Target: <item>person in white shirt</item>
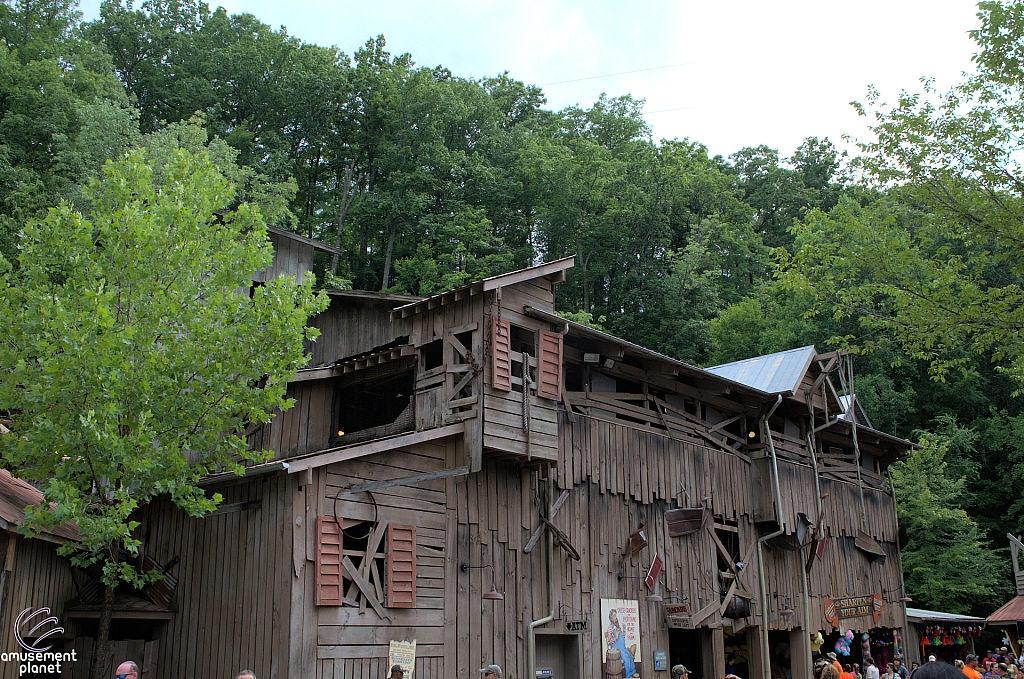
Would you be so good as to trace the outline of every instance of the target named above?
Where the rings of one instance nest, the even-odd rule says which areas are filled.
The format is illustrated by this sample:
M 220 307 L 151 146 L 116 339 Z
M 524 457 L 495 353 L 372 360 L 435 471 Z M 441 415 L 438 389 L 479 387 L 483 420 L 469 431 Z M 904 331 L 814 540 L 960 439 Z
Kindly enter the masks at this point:
M 879 671 L 872 658 L 868 657 L 864 659 L 864 673 L 865 679 L 880 679 Z

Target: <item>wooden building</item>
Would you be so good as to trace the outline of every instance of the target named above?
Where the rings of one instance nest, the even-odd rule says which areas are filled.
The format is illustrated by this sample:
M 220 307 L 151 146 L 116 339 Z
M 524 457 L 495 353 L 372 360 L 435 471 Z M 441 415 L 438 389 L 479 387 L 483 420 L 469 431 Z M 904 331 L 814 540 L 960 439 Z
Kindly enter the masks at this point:
M 163 617 L 148 630 L 156 676 L 216 679 L 249 667 L 260 677 L 386 677 L 391 641 L 415 641 L 415 679 L 475 679 L 480 667 L 497 662 L 509 679 L 623 676 L 668 677 L 668 667 L 683 661 L 699 679 L 721 678 L 730 651 L 746 677 L 765 678 L 773 662 L 800 679 L 810 677 L 811 635 L 851 630 L 891 635 L 905 625 L 896 514 L 884 469 L 910 449 L 909 443 L 873 429 L 853 399 L 844 398 L 833 384 L 846 362 L 810 347 L 705 371 L 554 315 L 554 290 L 572 264 L 570 258 L 476 282 L 424 300 L 361 292 L 332 293 L 330 309 L 313 321 L 324 333 L 311 348 L 311 368 L 298 372 L 288 391 L 296 406 L 248 434 L 251 445 L 275 451 L 274 460 L 249 468 L 247 476 L 207 479 L 225 500 L 214 515 L 194 520 L 163 501 L 144 509 L 139 530 L 144 557 L 166 568 L 175 585 Z

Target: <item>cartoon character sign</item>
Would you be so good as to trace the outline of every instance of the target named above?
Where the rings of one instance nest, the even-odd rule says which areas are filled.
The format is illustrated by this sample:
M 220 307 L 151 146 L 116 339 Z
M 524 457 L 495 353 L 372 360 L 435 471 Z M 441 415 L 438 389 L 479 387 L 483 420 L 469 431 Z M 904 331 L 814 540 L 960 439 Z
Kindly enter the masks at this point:
M 616 677 L 628 679 L 639 675 L 640 643 L 639 616 L 639 605 L 637 600 L 601 599 L 602 647 L 606 677 Z

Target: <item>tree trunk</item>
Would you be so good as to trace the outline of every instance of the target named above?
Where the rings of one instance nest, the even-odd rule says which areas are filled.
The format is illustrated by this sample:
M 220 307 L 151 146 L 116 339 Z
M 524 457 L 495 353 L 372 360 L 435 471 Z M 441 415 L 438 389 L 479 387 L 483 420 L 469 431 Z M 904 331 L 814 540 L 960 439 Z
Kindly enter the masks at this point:
M 354 160 L 345 168 L 344 178 L 339 183 L 341 188 L 336 218 L 337 227 L 335 244 L 339 249 L 342 245 L 344 224 L 348 210 L 355 197 L 357 182 L 353 182 Z M 332 275 L 337 276 L 340 259 L 340 255 L 334 254 L 332 258 L 331 269 Z
M 114 588 L 105 585 L 103 601 L 99 621 L 99 626 L 94 646 L 90 679 L 108 679 L 105 674 L 107 657 L 109 652 L 109 635 L 112 617 L 114 598 Z
M 386 254 L 383 274 L 382 279 L 381 292 L 384 292 L 387 288 L 390 275 L 394 243 L 395 242 L 397 227 L 397 220 L 392 222 Z

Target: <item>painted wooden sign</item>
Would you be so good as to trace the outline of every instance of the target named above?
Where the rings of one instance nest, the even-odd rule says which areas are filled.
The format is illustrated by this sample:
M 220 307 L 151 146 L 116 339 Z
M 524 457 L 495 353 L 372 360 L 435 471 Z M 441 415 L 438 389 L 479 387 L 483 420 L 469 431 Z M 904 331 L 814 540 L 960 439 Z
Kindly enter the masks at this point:
M 838 628 L 841 619 L 871 615 L 876 624 L 880 618 L 884 605 L 881 594 L 870 594 L 872 595 L 831 599 L 825 600 L 824 615 L 833 627 Z

